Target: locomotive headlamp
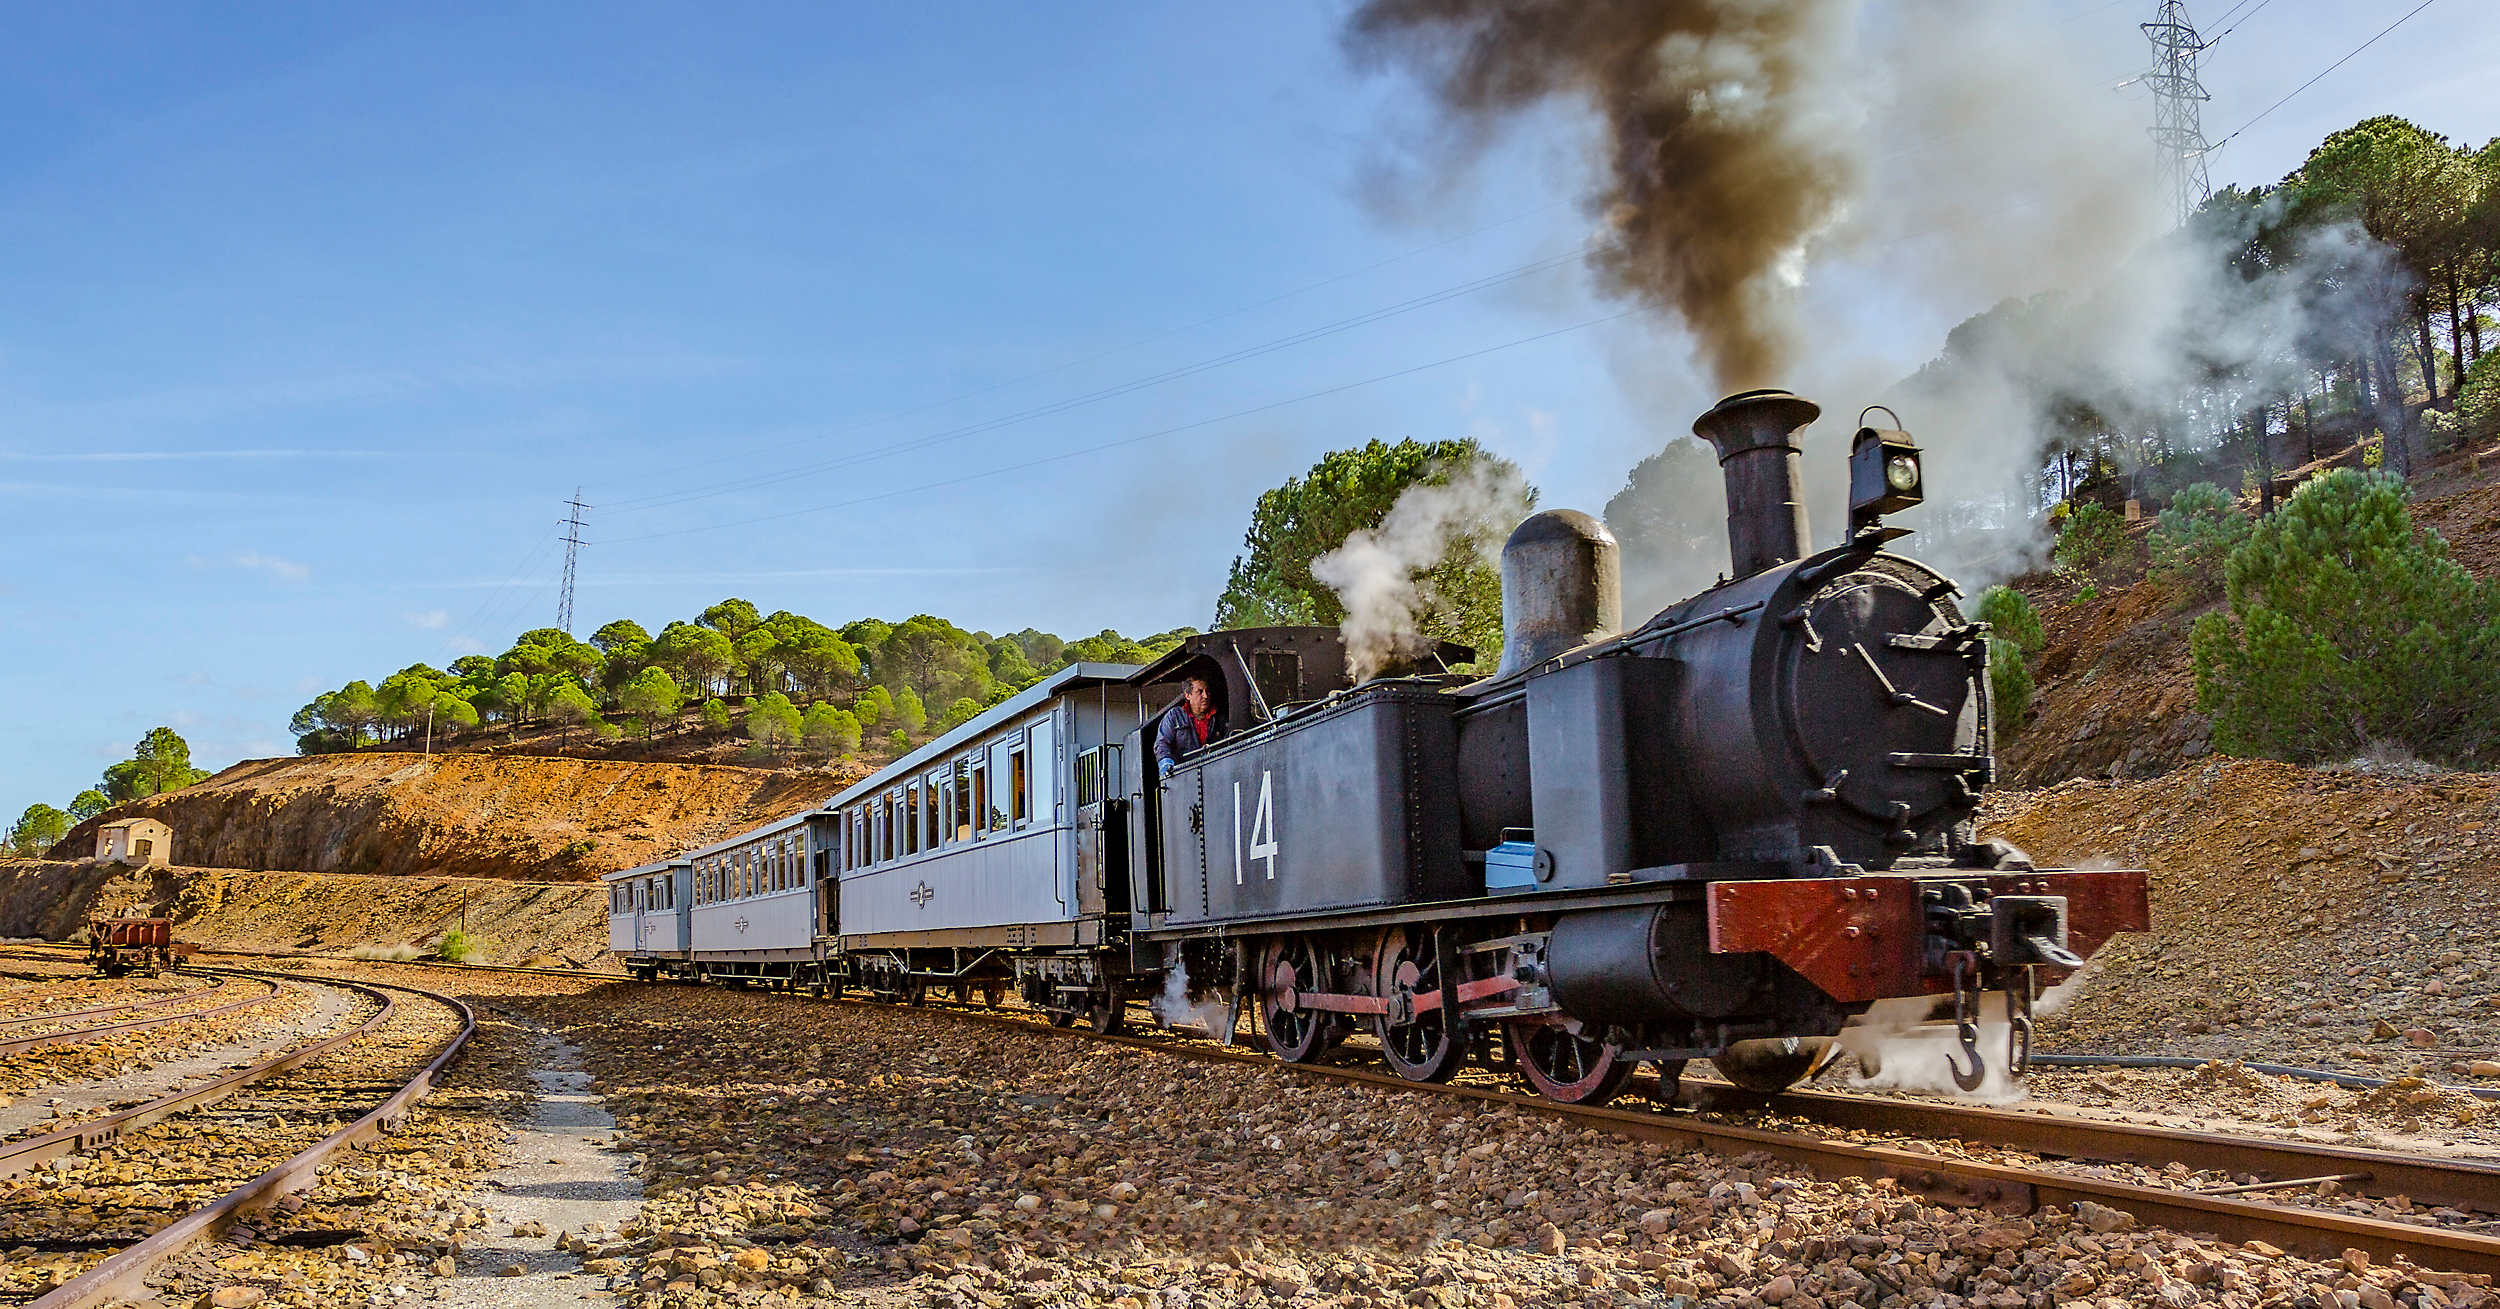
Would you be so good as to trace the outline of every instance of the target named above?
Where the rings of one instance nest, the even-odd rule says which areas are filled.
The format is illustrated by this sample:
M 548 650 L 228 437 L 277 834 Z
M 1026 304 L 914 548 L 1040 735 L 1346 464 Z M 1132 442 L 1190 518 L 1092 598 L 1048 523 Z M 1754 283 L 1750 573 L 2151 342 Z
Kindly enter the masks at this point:
M 1851 455 L 1851 525 L 1853 534 L 1879 528 L 1881 515 L 1911 508 L 1923 501 L 1923 475 L 1920 450 L 1908 432 L 1899 429 L 1861 426 L 1853 439 Z

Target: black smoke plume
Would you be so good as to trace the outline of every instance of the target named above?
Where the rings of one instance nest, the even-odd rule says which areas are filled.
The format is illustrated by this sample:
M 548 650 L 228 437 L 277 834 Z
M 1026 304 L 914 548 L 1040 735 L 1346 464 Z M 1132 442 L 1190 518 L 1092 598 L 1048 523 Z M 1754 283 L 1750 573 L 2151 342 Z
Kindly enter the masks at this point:
M 1466 150 L 1479 147 L 1503 121 L 1549 101 L 1582 103 L 1604 122 L 1607 157 L 1592 205 L 1608 237 L 1591 262 L 1608 290 L 1672 313 L 1694 334 L 1717 383 L 1727 391 L 1772 383 L 1795 344 L 1794 295 L 1812 240 L 1833 221 L 1855 185 L 1846 126 L 1826 115 L 1821 90 L 1847 74 L 1826 56 L 1847 34 L 1848 10 L 1832 0 L 1368 0 L 1350 19 L 1346 40 L 1357 61 L 1409 69 L 1430 88 Z

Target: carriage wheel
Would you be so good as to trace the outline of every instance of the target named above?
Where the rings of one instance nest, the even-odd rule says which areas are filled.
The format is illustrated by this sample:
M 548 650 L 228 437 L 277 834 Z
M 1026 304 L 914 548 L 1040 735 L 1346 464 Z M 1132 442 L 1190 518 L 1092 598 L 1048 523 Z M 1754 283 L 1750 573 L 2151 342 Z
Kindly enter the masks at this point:
M 906 974 L 900 981 L 900 998 L 903 1003 L 912 1006 L 919 1006 L 925 1003 L 927 996 L 927 984 L 924 979 Z
M 1637 1061 L 1622 1058 L 1615 1046 L 1573 1033 L 1557 1025 L 1512 1022 L 1509 1034 L 1521 1076 L 1541 1095 L 1561 1103 L 1597 1106 L 1610 1101 L 1627 1084 Z
M 973 986 L 969 980 L 957 980 L 951 984 L 950 990 L 952 1001 L 958 1005 L 969 1006 L 972 1000 Z
M 1086 1014 L 1089 1027 L 1099 1035 L 1115 1035 L 1126 1027 L 1126 1004 L 1124 999 L 1116 994 L 1096 995 Z
M 1007 991 L 1007 983 L 1002 979 L 989 979 L 980 984 L 979 990 L 982 1002 L 986 1008 L 995 1009 L 1002 1007 Z
M 1718 1074 L 1741 1089 L 1766 1094 L 1777 1094 L 1815 1071 L 1833 1045 L 1831 1038 L 1787 1038 L 1738 1041 L 1710 1061 Z
M 1278 1057 L 1289 1062 L 1309 1062 L 1325 1048 L 1330 1022 L 1327 1013 L 1285 1009 L 1279 1001 L 1284 993 L 1318 989 L 1324 975 L 1317 950 L 1308 936 L 1291 936 L 1278 939 L 1266 948 L 1261 969 L 1260 1020 L 1267 1044 Z
M 1415 1015 L 1405 1025 L 1394 1025 L 1386 1013 L 1373 1020 L 1386 1062 L 1400 1077 L 1417 1082 L 1444 1082 L 1455 1074 L 1467 1055 L 1463 1023 L 1454 1022 L 1451 996 L 1444 994 L 1442 1007 Z M 1393 1005 L 1400 993 L 1409 998 L 1443 988 L 1438 966 L 1439 928 L 1411 929 L 1403 926 L 1390 928 L 1381 939 L 1373 972 L 1377 997 Z
M 1045 1011 L 1049 1024 L 1055 1028 L 1069 1028 L 1074 1026 L 1079 1017 L 1078 1011 L 1072 1008 L 1061 1008 L 1053 1007 Z

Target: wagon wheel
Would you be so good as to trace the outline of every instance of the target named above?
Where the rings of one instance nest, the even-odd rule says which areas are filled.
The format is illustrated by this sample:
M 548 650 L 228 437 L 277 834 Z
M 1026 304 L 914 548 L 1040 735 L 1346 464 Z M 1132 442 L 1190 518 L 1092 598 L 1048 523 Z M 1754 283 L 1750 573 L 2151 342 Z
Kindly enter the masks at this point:
M 1102 1035 L 1115 1035 L 1125 1029 L 1127 1007 L 1124 999 L 1114 992 L 1094 995 L 1085 1016 L 1092 1031 Z
M 1289 1062 L 1309 1062 L 1325 1048 L 1330 1016 L 1321 1012 L 1286 1009 L 1280 1001 L 1287 994 L 1316 989 L 1324 978 L 1318 953 L 1308 936 L 1289 936 L 1274 941 L 1264 950 L 1261 970 L 1260 1020 L 1267 1044 L 1278 1057 Z
M 1573 1033 L 1558 1025 L 1512 1022 L 1509 1031 L 1521 1075 L 1540 1094 L 1557 1102 L 1595 1106 L 1608 1102 L 1625 1086 L 1637 1063 L 1621 1057 L 1615 1046 Z
M 1741 1089 L 1766 1094 L 1777 1094 L 1816 1070 L 1834 1044 L 1830 1038 L 1806 1038 L 1792 1037 L 1738 1041 L 1710 1061 L 1716 1072 Z
M 1468 1055 L 1463 1023 L 1453 1022 L 1450 995 L 1444 994 L 1441 1007 L 1414 1014 L 1404 1024 L 1393 1024 L 1391 1015 L 1384 1013 L 1373 1020 L 1385 1061 L 1399 1076 L 1415 1082 L 1443 1082 L 1455 1074 Z M 1414 997 L 1443 989 L 1438 964 L 1439 928 L 1412 929 L 1403 926 L 1390 928 L 1381 939 L 1373 972 L 1375 995 L 1396 1011 L 1401 997 L 1410 1005 Z

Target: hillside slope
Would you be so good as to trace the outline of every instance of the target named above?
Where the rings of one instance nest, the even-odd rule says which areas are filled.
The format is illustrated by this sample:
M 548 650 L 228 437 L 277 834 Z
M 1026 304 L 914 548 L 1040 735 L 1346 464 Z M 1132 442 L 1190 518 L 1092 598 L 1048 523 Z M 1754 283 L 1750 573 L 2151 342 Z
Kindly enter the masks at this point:
M 2150 870 L 2154 930 L 2120 939 L 2099 956 L 2076 1004 L 2043 1027 L 2044 1040 L 2058 1050 L 2182 1054 L 2424 1068 L 2446 1077 L 2458 1061 L 2492 1058 L 2500 1042 L 2500 774 L 2446 773 L 2416 767 L 2396 776 L 2219 758 L 2144 781 L 2073 781 L 2042 791 L 1990 796 L 1985 827 L 2048 865 L 2124 865 Z
M 253 869 L 586 881 L 819 805 L 850 779 L 837 772 L 783 772 L 727 766 L 528 757 L 365 753 L 246 761 L 184 790 L 125 805 L 79 826 L 53 853 L 55 858 L 81 858 L 93 851 L 93 829 L 98 822 L 143 815 L 164 821 L 174 829 L 174 857 L 184 864 Z
M 2142 581 L 2144 524 L 2134 533 L 2132 562 L 2093 599 L 2076 599 L 2077 587 L 2042 573 L 2015 583 L 2038 610 L 2048 640 L 2034 668 L 2038 686 L 2029 720 L 2011 742 L 1999 747 L 2005 778 L 2016 786 L 2047 786 L 2075 777 L 2148 778 L 2207 754 L 2211 720 L 2198 712 L 2187 636 L 2196 619 L 2219 604 L 2183 605 L 2159 588 Z M 2450 456 L 2416 482 L 2413 515 L 2416 523 L 2445 537 L 2455 558 L 2478 577 L 2500 577 L 2500 457 Z
M 533 961 L 606 967 L 607 930 L 605 892 L 596 885 L 446 877 L 388 877 L 211 868 L 130 869 L 120 866 L 0 858 L 0 936 L 70 941 L 90 917 L 132 913 L 173 918 L 178 940 L 210 949 L 330 953 L 423 947 L 463 924 L 478 963 L 509 964 Z

